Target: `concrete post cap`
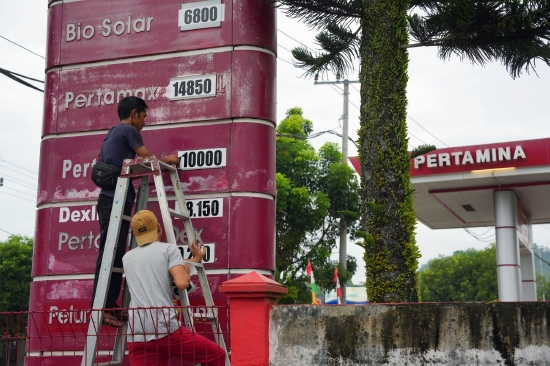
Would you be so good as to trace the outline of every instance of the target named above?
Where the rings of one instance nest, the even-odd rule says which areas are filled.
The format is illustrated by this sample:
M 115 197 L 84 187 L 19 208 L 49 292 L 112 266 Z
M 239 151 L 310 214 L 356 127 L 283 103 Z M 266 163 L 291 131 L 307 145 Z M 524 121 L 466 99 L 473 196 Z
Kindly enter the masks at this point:
M 219 287 L 219 291 L 226 293 L 226 296 L 231 297 L 259 297 L 261 296 L 278 298 L 287 293 L 288 289 L 282 285 L 254 271 L 234 279 L 226 281 Z

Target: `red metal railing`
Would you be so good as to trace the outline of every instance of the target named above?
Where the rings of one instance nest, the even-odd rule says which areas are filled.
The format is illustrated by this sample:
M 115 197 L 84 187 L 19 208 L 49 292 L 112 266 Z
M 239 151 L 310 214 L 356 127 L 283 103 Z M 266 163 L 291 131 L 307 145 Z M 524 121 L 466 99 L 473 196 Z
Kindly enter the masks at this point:
M 133 357 L 140 355 L 147 359 L 147 364 L 165 364 L 168 359 L 170 365 L 194 365 L 200 362 L 200 357 L 219 358 L 211 343 L 204 344 L 202 337 L 215 342 L 216 338 L 222 336 L 229 343 L 227 332 L 228 326 L 227 321 L 217 322 L 219 332 L 214 332 L 209 320 L 199 316 L 215 309 L 219 313 L 227 313 L 226 307 L 214 307 L 210 309 L 202 307 L 187 307 L 123 309 L 116 313 L 119 320 L 125 320 L 123 310 L 127 310 L 130 320 L 125 328 L 119 328 L 103 325 L 100 330 L 93 326 L 93 336 L 98 337 L 95 362 L 110 362 L 113 358 L 113 348 L 117 335 L 125 334 L 129 341 L 134 339 L 134 343 L 128 343 L 123 355 L 119 354 L 119 359 L 123 358 L 126 365 L 130 365 L 129 349 L 134 349 Z M 88 308 L 64 310 L 0 313 L 0 366 L 18 366 L 23 364 L 27 366 L 49 365 L 64 366 L 76 366 L 81 365 L 91 312 Z M 181 329 L 182 335 L 178 335 L 178 328 L 183 327 L 181 311 L 188 311 L 195 314 L 195 330 L 188 333 Z M 223 365 L 226 364 L 211 360 L 207 362 L 203 360 L 202 365 Z M 149 340 L 147 347 L 137 341 L 145 339 Z M 170 323 L 170 316 L 175 313 L 176 320 Z M 188 347 L 191 351 L 183 354 Z

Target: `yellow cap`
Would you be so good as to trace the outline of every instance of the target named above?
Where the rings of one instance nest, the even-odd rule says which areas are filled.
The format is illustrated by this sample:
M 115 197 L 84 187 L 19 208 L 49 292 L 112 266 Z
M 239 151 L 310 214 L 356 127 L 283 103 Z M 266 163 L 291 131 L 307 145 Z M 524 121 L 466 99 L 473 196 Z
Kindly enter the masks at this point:
M 158 222 L 155 214 L 148 210 L 141 210 L 134 215 L 131 222 L 131 227 L 133 231 L 138 246 L 142 246 L 150 243 L 156 241 L 158 237 L 157 232 L 157 226 Z

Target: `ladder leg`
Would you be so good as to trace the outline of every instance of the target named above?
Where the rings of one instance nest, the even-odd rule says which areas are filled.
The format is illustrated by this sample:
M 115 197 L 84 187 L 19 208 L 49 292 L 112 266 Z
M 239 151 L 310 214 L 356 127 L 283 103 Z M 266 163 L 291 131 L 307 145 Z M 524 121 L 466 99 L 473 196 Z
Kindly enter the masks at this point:
M 178 176 L 176 172 L 170 172 L 170 176 L 174 191 L 178 204 L 181 213 L 182 213 L 189 218 L 189 212 L 187 208 L 182 186 Z M 186 219 L 188 220 L 183 220 L 184 222 L 185 229 L 189 243 L 192 243 L 195 239 L 195 233 L 190 219 Z
M 117 332 L 114 345 L 112 357 L 112 364 L 117 362 L 122 365 L 126 348 L 128 329 L 128 323 L 125 322 L 120 332 Z M 147 208 L 147 204 L 149 191 L 148 176 L 144 176 L 142 179 L 138 194 L 135 211 L 136 214 L 139 211 Z M 126 280 L 123 287 L 122 308 L 128 308 L 130 303 L 130 295 Z M 135 248 L 137 245 L 134 235 L 131 233 L 131 239 L 130 250 Z
M 167 242 L 173 244 L 177 244 L 175 234 L 173 228 L 172 219 L 170 215 L 166 193 L 163 181 L 162 175 L 159 174 L 154 176 L 154 179 L 157 192 L 158 201 L 163 222 L 165 234 L 167 239 Z
M 109 227 L 105 244 L 100 272 L 98 276 L 95 298 L 94 297 L 84 352 L 81 366 L 92 366 L 95 361 L 95 356 L 97 348 L 97 343 L 103 320 L 103 313 L 101 310 L 105 307 L 110 280 L 120 231 L 129 182 L 129 178 L 122 178 L 118 177 L 117 184 L 110 217 Z M 127 236 L 127 233 L 122 234 Z

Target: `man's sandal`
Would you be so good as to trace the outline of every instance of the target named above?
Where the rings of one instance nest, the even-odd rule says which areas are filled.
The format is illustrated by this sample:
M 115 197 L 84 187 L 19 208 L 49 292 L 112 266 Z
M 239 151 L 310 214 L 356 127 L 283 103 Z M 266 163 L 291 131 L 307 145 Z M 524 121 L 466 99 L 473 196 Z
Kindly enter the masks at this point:
M 120 320 L 117 319 L 114 315 L 110 313 L 105 312 L 104 311 L 103 316 L 102 324 L 108 326 L 116 328 L 121 328 L 123 324 Z
M 116 318 L 118 320 L 123 322 L 127 322 L 129 319 L 128 310 L 124 309 L 125 310 L 115 309 L 117 308 L 113 309 L 113 314 Z

